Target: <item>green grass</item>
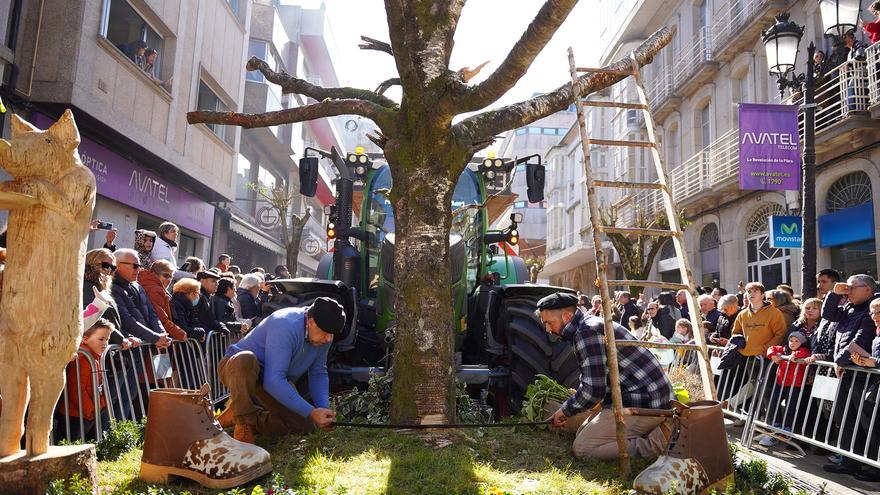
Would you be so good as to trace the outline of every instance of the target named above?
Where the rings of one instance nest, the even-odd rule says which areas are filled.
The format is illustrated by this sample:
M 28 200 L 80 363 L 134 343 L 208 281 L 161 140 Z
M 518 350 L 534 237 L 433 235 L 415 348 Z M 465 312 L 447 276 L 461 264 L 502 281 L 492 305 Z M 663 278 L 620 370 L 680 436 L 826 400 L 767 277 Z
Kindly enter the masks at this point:
M 259 438 L 257 442 L 271 453 L 275 473 L 280 474 L 289 486 L 307 494 L 484 494 L 492 487 L 511 493 L 535 494 L 614 494 L 628 491 L 629 483 L 620 479 L 616 462 L 578 461 L 570 455 L 571 436 L 524 428 L 472 430 L 451 433 L 448 437 L 418 435 L 384 430 L 341 428 L 333 432 L 301 436 L 293 435 L 281 438 Z M 145 493 L 148 487 L 137 478 L 140 450 L 134 450 L 115 462 L 100 462 L 99 481 L 105 493 Z M 172 493 L 215 493 L 186 480 L 179 480 L 166 487 Z M 632 472 L 639 473 L 649 461 L 635 459 Z M 244 488 L 249 495 L 253 483 Z

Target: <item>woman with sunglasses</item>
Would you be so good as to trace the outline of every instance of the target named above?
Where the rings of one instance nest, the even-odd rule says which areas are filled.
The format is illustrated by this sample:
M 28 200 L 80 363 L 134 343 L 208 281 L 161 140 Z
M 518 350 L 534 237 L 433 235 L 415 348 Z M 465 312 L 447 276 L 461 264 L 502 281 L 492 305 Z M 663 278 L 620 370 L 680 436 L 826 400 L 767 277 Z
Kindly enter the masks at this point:
M 171 297 L 167 290 L 173 279 L 174 267 L 169 261 L 162 259 L 153 262 L 148 270 L 142 270 L 138 275 L 138 282 L 142 286 L 162 325 L 170 337 L 176 341 L 185 341 L 187 337 L 186 332 L 173 322 L 171 307 Z
M 90 250 L 86 253 L 83 286 L 83 309 L 95 299 L 95 291 L 105 294 L 110 306 L 105 310 L 103 317 L 113 323 L 115 328 L 120 328 L 120 316 L 109 290 L 112 282 L 112 278 L 116 268 L 114 255 L 109 250 L 102 248 Z M 114 329 L 110 336 L 110 343 L 128 347 L 128 343 L 119 331 Z

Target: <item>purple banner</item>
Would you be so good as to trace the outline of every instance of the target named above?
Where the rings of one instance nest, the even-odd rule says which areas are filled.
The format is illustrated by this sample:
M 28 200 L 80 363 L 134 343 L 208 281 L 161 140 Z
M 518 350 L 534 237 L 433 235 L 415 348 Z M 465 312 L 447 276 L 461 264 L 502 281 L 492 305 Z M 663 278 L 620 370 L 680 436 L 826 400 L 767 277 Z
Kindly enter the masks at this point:
M 801 186 L 800 175 L 801 156 L 799 146 L 798 117 L 798 107 L 793 105 L 752 104 L 741 103 L 739 107 L 739 129 L 740 189 L 781 190 L 799 190 Z
M 182 227 L 209 237 L 213 235 L 214 206 L 201 200 L 194 195 L 174 185 L 152 172 L 138 166 L 133 162 L 118 155 L 83 136 L 78 150 L 82 161 L 95 175 L 98 194 L 150 214 L 164 221 L 171 221 Z M 54 122 L 40 113 L 34 113 L 32 118 L 36 127 L 47 128 Z

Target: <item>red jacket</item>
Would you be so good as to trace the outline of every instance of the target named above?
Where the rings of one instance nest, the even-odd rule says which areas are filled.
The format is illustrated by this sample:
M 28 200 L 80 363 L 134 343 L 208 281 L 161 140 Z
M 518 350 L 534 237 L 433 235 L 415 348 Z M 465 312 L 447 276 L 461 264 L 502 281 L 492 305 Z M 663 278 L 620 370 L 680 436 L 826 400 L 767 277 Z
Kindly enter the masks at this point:
M 92 370 L 89 360 L 81 353 L 77 353 L 77 356 L 66 366 L 67 388 L 67 402 L 60 405 L 59 412 L 69 411 L 68 415 L 72 417 L 79 417 L 80 407 L 80 393 L 82 397 L 82 419 L 91 421 L 95 419 L 94 391 L 92 376 L 93 370 L 97 373 L 99 387 L 101 383 L 101 356 L 94 353 L 86 345 L 81 345 L 80 349 L 87 352 L 94 358 L 96 369 Z M 100 410 L 106 409 L 106 404 L 104 395 L 99 393 Z M 77 377 L 77 360 L 79 364 L 79 372 Z
M 866 34 L 868 34 L 872 44 L 880 40 L 880 20 L 864 24 L 863 29 Z
M 159 319 L 163 327 L 170 337 L 177 341 L 185 341 L 187 338 L 186 332 L 173 322 L 170 304 L 171 297 L 161 283 L 159 277 L 155 273 L 148 271 L 142 271 L 138 276 L 138 281 L 143 288 Z
M 786 346 L 771 346 L 766 353 L 768 358 L 777 355 L 783 358 L 778 365 L 776 381 L 778 385 L 787 386 L 802 387 L 807 365 L 802 363 L 796 363 L 786 360 L 790 356 L 785 354 Z M 794 354 L 794 359 L 803 359 L 811 355 L 810 349 L 802 344 Z

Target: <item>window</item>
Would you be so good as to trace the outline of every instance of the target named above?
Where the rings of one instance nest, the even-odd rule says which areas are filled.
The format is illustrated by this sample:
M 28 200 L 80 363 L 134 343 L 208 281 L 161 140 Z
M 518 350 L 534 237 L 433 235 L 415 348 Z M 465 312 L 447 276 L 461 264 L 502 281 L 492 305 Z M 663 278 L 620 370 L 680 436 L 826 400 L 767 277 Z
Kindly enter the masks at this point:
M 539 127 L 529 127 L 528 129 L 528 133 L 531 134 L 540 134 L 541 132 L 541 128 Z
M 199 110 L 220 111 L 228 111 L 229 107 L 206 85 L 204 81 L 200 81 L 199 86 L 198 100 L 197 104 Z M 232 127 L 214 124 L 204 124 L 210 129 L 219 137 L 225 141 L 229 146 L 234 147 L 235 139 L 235 133 Z
M 541 128 L 542 132 L 542 134 L 551 135 L 556 135 L 556 128 Z
M 699 119 L 699 136 L 700 140 L 699 142 L 701 150 L 710 146 L 712 141 L 711 134 L 711 115 L 710 102 L 707 102 L 705 106 L 700 110 Z
M 238 208 L 253 215 L 253 207 L 254 205 L 252 200 L 254 195 L 253 191 L 246 186 L 251 180 L 251 172 L 252 166 L 250 161 L 242 154 L 237 154 L 236 193 L 235 203 Z
M 521 135 L 525 135 L 527 132 L 527 128 L 519 128 L 515 130 L 515 135 L 519 136 Z
M 720 243 L 718 227 L 716 223 L 711 223 L 704 227 L 700 234 L 700 253 L 702 272 L 702 285 L 712 285 L 720 280 Z
M 527 206 L 527 205 L 526 201 L 516 201 L 514 204 L 514 208 L 526 208 Z
M 834 182 L 828 190 L 826 201 L 826 208 L 829 213 L 845 209 L 872 201 L 872 191 L 870 179 L 866 173 L 862 172 L 856 172 L 844 176 Z
M 167 80 L 170 72 L 171 63 L 166 61 L 169 57 L 164 57 L 164 40 L 132 7 L 129 3 L 123 0 L 106 0 L 101 34 L 128 57 L 135 64 L 141 69 L 145 69 L 146 59 L 142 50 L 151 49 L 156 50 L 157 56 L 153 64 L 155 68 L 152 73 L 158 80 Z
M 765 287 L 774 287 L 782 283 L 790 283 L 790 251 L 786 249 L 778 249 L 770 248 L 769 241 L 768 220 L 770 216 L 788 214 L 786 208 L 779 204 L 771 203 L 763 206 L 751 217 L 747 225 L 746 236 L 748 281 L 757 281 L 763 283 Z

